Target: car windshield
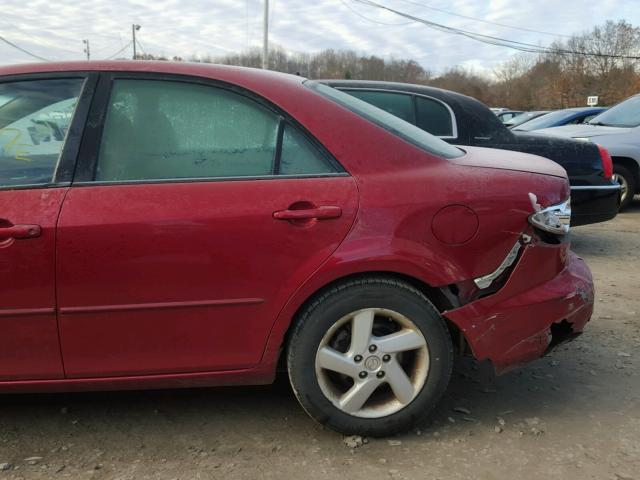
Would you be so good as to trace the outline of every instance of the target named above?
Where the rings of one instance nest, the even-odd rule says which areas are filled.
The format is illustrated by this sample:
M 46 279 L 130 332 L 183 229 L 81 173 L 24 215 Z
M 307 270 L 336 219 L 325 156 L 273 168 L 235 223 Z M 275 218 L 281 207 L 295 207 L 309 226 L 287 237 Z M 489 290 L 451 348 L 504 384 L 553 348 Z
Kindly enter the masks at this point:
M 556 123 L 570 117 L 575 112 L 563 110 L 552 112 L 543 115 L 537 118 L 535 118 L 520 125 L 513 130 L 524 131 L 530 131 L 550 127 Z
M 465 152 L 399 118 L 350 95 L 320 83 L 307 80 L 305 85 L 325 97 L 337 103 L 364 118 L 420 148 L 430 153 L 446 158 L 456 158 L 462 156 Z
M 618 104 L 587 122 L 591 125 L 609 126 L 613 127 L 630 128 L 640 126 L 640 95 L 630 98 Z
M 513 128 L 531 120 L 539 117 L 549 112 L 546 111 L 534 111 L 532 112 L 525 112 L 518 115 L 514 117 L 505 123 L 506 126 Z

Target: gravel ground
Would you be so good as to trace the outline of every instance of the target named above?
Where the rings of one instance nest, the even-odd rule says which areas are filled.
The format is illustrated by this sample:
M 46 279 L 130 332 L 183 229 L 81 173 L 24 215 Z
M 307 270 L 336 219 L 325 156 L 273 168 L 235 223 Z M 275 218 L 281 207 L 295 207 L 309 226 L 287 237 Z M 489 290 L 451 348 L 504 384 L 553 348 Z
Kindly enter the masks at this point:
M 494 479 L 515 478 L 608 479 L 640 479 L 640 268 L 640 203 L 633 208 L 609 223 L 578 228 L 573 233 L 574 250 L 586 259 L 593 272 L 597 289 L 595 314 L 584 335 L 525 368 L 493 380 L 482 375 L 471 362 L 463 362 L 432 421 L 409 434 L 388 439 L 344 438 L 315 424 L 300 410 L 284 378 L 267 387 L 89 394 L 0 396 L 0 479 L 86 478 L 91 479 L 259 479 L 372 478 Z

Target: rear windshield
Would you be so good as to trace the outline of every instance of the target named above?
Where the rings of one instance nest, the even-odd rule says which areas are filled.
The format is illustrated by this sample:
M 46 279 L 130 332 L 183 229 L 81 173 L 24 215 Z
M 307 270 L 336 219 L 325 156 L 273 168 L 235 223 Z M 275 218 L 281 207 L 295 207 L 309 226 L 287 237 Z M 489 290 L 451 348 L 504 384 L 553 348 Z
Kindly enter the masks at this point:
M 551 112 L 529 121 L 528 121 L 517 127 L 513 130 L 530 131 L 538 129 L 541 129 L 553 126 L 557 122 L 563 121 L 564 119 L 572 116 L 574 112 L 568 111 L 558 110 L 560 111 Z
M 430 134 L 411 124 L 370 104 L 356 98 L 348 94 L 314 81 L 306 81 L 305 85 L 311 89 L 381 127 L 393 134 L 430 153 L 445 158 L 455 158 L 465 155 L 463 151 Z

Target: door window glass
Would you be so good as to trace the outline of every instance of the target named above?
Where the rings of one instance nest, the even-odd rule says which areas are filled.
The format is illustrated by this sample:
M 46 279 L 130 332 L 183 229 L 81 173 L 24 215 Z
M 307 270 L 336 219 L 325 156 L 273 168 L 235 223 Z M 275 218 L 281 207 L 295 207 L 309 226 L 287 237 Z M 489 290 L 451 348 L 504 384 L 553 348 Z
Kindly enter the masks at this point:
M 75 109 L 84 79 L 51 79 L 0 83 L 0 187 L 27 185 L 41 185 L 51 183 Z
M 331 173 L 337 171 L 305 136 L 276 114 L 246 96 L 221 88 L 182 82 L 146 80 L 117 80 L 114 84 L 105 122 L 95 179 L 99 181 L 124 181 L 165 179 L 268 176 L 273 175 L 300 175 Z M 277 150 L 278 131 L 281 122 L 284 129 L 279 159 Z
M 301 132 L 286 123 L 283 137 L 282 150 L 280 162 L 280 174 L 285 175 L 291 175 L 318 174 L 335 172 L 335 170 L 327 160 L 318 150 Z
M 279 117 L 251 99 L 224 89 L 188 83 L 146 80 L 118 80 L 114 84 L 105 123 L 95 180 L 112 181 L 221 177 L 269 175 L 273 173 Z

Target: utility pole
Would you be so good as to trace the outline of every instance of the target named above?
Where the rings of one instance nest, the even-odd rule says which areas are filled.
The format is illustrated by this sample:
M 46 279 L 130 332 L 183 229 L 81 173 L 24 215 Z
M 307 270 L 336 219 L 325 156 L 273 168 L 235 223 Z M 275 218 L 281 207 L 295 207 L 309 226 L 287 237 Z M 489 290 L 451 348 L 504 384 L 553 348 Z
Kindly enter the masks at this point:
M 86 54 L 86 59 L 89 60 L 90 60 L 90 46 L 89 41 L 90 40 L 86 39 L 84 40 L 83 41 L 84 47 L 84 51 Z
M 136 31 L 140 30 L 141 26 L 137 24 L 132 24 L 132 35 L 133 55 L 133 59 L 134 61 L 137 57 L 137 53 L 136 46 L 137 46 L 136 39 Z
M 263 41 L 262 64 L 262 69 L 268 69 L 268 53 L 269 55 L 268 46 L 268 33 L 269 11 L 269 0 L 264 0 L 263 29 Z

